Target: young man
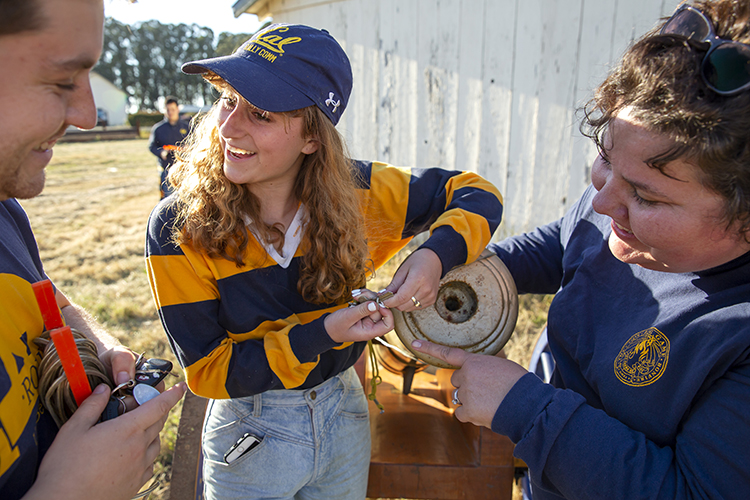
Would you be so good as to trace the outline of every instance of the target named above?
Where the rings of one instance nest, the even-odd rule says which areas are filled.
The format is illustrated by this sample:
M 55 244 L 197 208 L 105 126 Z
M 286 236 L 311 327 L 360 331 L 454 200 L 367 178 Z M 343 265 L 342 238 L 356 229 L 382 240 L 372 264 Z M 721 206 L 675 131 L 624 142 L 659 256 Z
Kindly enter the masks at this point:
M 187 135 L 190 129 L 190 125 L 187 121 L 180 119 L 178 102 L 176 98 L 169 96 L 166 99 L 166 114 L 164 119 L 152 127 L 149 142 L 149 149 L 158 159 L 161 170 L 160 185 L 161 199 L 172 193 L 172 189 L 167 180 L 169 169 L 176 159 L 175 150 L 171 148 L 177 146 Z
M 29 222 L 16 198 L 32 198 L 41 192 L 44 185 L 44 169 L 52 157 L 52 147 L 70 125 L 91 129 L 96 123 L 96 112 L 88 77 L 102 50 L 103 0 L 0 0 L 0 136 L 0 322 L 0 499 L 56 499 L 89 498 L 130 499 L 151 476 L 152 463 L 159 450 L 159 434 L 170 408 L 178 402 L 186 388 L 181 384 L 137 408 L 114 419 L 96 424 L 109 398 L 109 388 L 100 385 L 59 431 L 41 405 L 38 390 L 38 365 L 41 355 L 32 340 L 43 332 L 43 323 L 30 284 L 46 278 Z M 134 374 L 134 355 L 100 328 L 91 317 L 57 290 L 56 297 L 66 322 L 96 341 L 102 361 L 110 368 L 116 382 L 128 381 Z

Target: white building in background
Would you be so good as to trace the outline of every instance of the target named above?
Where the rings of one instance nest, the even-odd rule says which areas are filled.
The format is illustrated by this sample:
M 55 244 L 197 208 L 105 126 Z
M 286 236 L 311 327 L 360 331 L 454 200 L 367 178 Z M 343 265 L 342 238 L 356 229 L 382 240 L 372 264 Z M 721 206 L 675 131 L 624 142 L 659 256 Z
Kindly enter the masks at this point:
M 128 97 L 126 93 L 118 88 L 112 83 L 94 71 L 90 71 L 90 81 L 95 103 L 98 111 L 103 109 L 106 114 L 107 125 L 111 126 L 118 125 L 124 125 L 127 121 L 127 115 Z
M 236 17 L 246 12 L 278 22 L 304 24 L 326 29 L 341 43 L 351 60 L 355 82 L 352 97 L 338 128 L 345 135 L 352 157 L 420 167 L 434 166 L 478 172 L 498 186 L 503 195 L 506 209 L 500 237 L 528 230 L 561 217 L 588 185 L 590 165 L 597 151 L 579 132 L 576 109 L 586 102 L 631 41 L 653 27 L 661 16 L 669 16 L 680 0 L 239 0 L 232 6 Z

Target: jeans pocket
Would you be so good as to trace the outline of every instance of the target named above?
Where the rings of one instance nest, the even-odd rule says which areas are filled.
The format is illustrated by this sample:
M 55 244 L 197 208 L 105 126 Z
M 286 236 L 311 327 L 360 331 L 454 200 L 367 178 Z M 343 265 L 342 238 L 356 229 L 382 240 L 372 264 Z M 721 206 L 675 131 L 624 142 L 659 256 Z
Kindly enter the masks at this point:
M 251 455 L 263 444 L 264 433 L 247 423 L 246 419 L 252 414 L 252 404 L 244 404 L 242 399 L 235 400 L 214 400 L 210 401 L 206 414 L 202 436 L 202 444 L 204 457 L 206 461 L 228 466 L 224 459 L 225 455 L 239 439 L 243 437 L 245 433 L 249 433 L 259 439 L 260 443 L 239 458 L 232 462 L 233 465 Z
M 344 417 L 357 420 L 364 420 L 369 419 L 368 402 L 361 385 L 357 380 L 357 385 L 350 385 L 346 387 L 341 405 L 340 414 Z
M 258 445 L 229 464 L 222 458 L 231 445 L 216 454 L 220 461 L 205 459 L 203 469 L 204 484 L 207 499 L 292 498 L 302 485 L 306 484 L 312 475 L 315 459 L 313 448 L 296 444 L 267 433 Z

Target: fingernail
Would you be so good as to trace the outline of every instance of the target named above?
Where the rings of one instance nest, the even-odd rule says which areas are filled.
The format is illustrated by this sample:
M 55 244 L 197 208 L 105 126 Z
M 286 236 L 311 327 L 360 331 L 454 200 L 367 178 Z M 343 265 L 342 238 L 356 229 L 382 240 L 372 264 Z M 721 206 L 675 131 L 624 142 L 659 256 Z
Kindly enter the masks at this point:
M 412 347 L 417 348 L 421 348 L 422 346 L 421 342 L 417 340 L 416 340 L 411 343 Z
M 130 376 L 127 372 L 123 371 L 117 373 L 116 377 L 116 381 L 118 385 L 129 381 L 130 380 Z
M 354 291 L 353 289 L 351 293 L 352 297 L 355 297 L 361 294 L 362 292 L 362 290 L 360 289 L 355 289 Z
M 96 394 L 101 394 L 109 390 L 109 388 L 104 384 L 100 384 L 94 389 L 93 393 Z
M 377 310 L 377 305 L 373 302 L 369 302 L 367 306 L 368 310 L 371 312 L 373 312 Z
M 383 289 L 378 292 L 378 294 L 382 294 L 388 291 L 386 288 Z

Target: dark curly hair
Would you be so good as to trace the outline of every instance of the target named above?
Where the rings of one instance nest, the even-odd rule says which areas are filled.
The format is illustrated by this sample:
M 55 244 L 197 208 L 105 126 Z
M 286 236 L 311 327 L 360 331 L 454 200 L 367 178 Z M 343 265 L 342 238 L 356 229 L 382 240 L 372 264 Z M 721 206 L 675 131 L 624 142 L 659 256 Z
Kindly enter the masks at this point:
M 750 234 L 750 89 L 733 96 L 721 96 L 707 87 L 700 74 L 701 64 L 707 49 L 705 45 L 680 36 L 658 34 L 666 20 L 633 44 L 626 52 L 617 66 L 597 89 L 594 98 L 583 107 L 582 133 L 593 140 L 599 150 L 603 152 L 603 135 L 609 124 L 624 108 L 629 107 L 631 116 L 647 129 L 674 139 L 675 147 L 649 160 L 649 165 L 660 170 L 670 161 L 681 158 L 701 168 L 704 186 L 720 195 L 725 201 L 724 220 L 728 228 L 736 224 L 746 240 Z M 717 35 L 724 39 L 750 43 L 750 0 L 703 0 L 690 3 L 710 19 Z

